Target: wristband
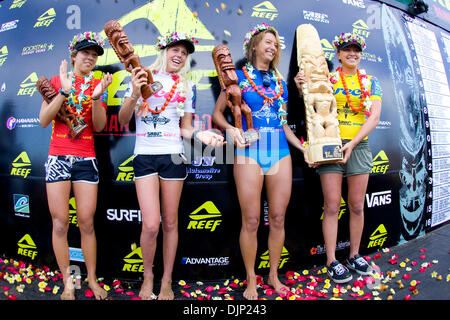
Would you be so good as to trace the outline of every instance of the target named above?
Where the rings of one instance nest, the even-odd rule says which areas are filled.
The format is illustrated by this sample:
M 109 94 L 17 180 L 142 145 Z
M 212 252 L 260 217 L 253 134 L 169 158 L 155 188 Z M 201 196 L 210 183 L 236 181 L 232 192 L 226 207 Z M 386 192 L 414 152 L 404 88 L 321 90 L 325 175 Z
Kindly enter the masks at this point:
M 99 100 L 100 98 L 100 96 L 96 98 L 92 98 L 93 101 Z
M 64 92 L 60 87 L 58 91 L 61 95 L 62 95 L 67 98 L 69 97 L 69 94 Z

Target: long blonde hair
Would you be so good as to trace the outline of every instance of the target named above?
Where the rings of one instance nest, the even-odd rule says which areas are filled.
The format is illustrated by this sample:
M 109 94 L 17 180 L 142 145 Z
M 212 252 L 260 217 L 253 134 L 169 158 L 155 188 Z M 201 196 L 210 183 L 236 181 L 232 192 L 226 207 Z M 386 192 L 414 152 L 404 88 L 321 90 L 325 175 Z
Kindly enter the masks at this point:
M 185 62 L 184 66 L 177 72 L 175 74 L 179 75 L 180 79 L 180 83 L 182 84 L 181 94 L 184 98 L 186 95 L 186 90 L 188 87 L 188 82 L 187 75 L 190 71 L 191 67 L 191 56 L 188 52 Z M 152 71 L 154 70 L 158 72 L 166 72 L 167 62 L 167 52 L 168 46 L 159 52 L 157 57 L 154 63 L 149 67 Z
M 277 31 L 275 30 L 270 29 L 259 33 L 252 37 L 246 51 L 245 56 L 248 62 L 249 62 L 254 65 L 256 57 L 254 51 L 255 49 L 262 40 L 263 39 L 265 34 L 267 33 L 271 33 L 275 36 L 277 44 L 277 50 L 275 54 L 274 58 L 270 63 L 269 67 L 271 70 L 275 70 L 279 63 L 281 55 L 281 48 L 279 36 Z

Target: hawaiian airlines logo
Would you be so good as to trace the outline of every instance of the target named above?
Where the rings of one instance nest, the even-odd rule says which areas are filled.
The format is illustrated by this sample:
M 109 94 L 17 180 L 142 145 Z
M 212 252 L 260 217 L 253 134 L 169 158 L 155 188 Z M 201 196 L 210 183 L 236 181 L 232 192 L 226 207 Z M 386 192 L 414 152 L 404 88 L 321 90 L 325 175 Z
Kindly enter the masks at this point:
M 373 167 L 371 173 L 376 173 L 385 174 L 388 169 L 389 169 L 390 163 L 389 159 L 386 154 L 384 150 L 380 150 L 380 151 L 373 159 Z
M 8 55 L 8 49 L 6 45 L 4 46 L 0 49 L 0 66 L 2 66 L 7 59 Z
M 26 152 L 24 151 L 21 153 L 13 160 L 12 165 L 12 169 L 10 175 L 15 176 L 22 176 L 25 180 L 30 173 L 31 171 L 31 162 Z
M 32 72 L 25 80 L 24 79 L 20 85 L 20 88 L 17 94 L 19 96 L 24 96 L 28 95 L 29 97 L 33 96 L 37 89 L 36 87 L 36 83 L 38 79 L 36 72 Z
M 278 16 L 278 11 L 276 7 L 269 1 L 265 1 L 263 2 L 258 4 L 253 7 L 253 11 L 251 17 L 254 17 L 267 19 L 272 21 L 273 20 Z
M 133 181 L 135 180 L 134 175 L 134 169 L 132 165 L 132 161 L 134 157 L 134 155 L 132 155 L 122 163 L 119 165 L 118 170 L 119 168 L 119 173 L 116 178 L 116 181 Z
M 50 8 L 45 12 L 38 18 L 36 24 L 35 22 L 34 28 L 43 27 L 47 27 L 55 20 L 56 14 L 54 8 Z
M 14 0 L 10 7 L 9 8 L 10 10 L 16 8 L 21 8 L 23 4 L 24 4 L 28 1 L 26 0 Z
M 367 248 L 375 247 L 377 246 L 382 247 L 385 242 L 387 239 L 388 234 L 386 229 L 384 225 L 380 224 L 375 231 L 371 234 L 369 238 L 370 240 L 368 245 Z
M 17 194 L 13 194 L 14 211 L 16 216 L 24 217 L 29 218 L 30 216 L 30 209 L 29 196 L 27 195 Z
M 198 230 L 209 230 L 210 232 L 214 232 L 218 226 L 222 223 L 222 214 L 214 204 L 212 201 L 207 201 L 194 211 L 188 215 L 191 220 L 188 225 L 187 229 Z
M 26 234 L 18 241 L 17 246 L 18 244 L 18 249 L 17 254 L 27 257 L 32 258 L 30 259 L 34 260 L 38 253 L 36 245 L 33 240 L 29 234 Z
M 365 38 L 369 37 L 370 33 L 369 28 L 365 22 L 361 19 L 358 20 L 352 24 L 353 28 L 353 33 L 359 34 Z
M 17 121 L 17 119 L 13 117 L 11 117 L 7 119 L 6 126 L 9 130 L 11 130 L 15 128 Z
M 258 266 L 258 269 L 263 269 L 270 268 L 269 253 L 268 249 L 267 251 L 263 253 L 260 257 L 260 262 Z M 279 264 L 278 268 L 281 269 L 288 261 L 290 257 L 290 255 L 286 248 L 283 246 Z
M 144 270 L 143 260 L 141 247 L 137 247 L 137 246 L 134 242 L 131 246 L 131 252 L 126 256 L 123 259 L 125 263 L 123 266 L 122 271 L 133 272 L 138 272 L 142 273 Z

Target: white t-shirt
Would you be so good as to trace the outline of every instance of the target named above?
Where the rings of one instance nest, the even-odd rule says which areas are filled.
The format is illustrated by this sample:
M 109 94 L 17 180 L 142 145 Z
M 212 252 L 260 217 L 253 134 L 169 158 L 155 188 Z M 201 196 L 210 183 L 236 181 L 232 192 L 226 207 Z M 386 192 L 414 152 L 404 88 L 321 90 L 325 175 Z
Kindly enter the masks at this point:
M 196 86 L 189 80 L 187 89 L 183 91 L 183 81 L 180 81 L 170 101 L 164 111 L 155 114 L 147 110 L 146 116 L 143 111 L 140 116 L 137 115 L 143 103 L 142 97 L 140 97 L 136 104 L 135 116 L 136 124 L 136 138 L 134 154 L 176 154 L 183 153 L 184 149 L 180 129 L 180 116 L 177 111 L 177 107 L 182 100 L 181 92 L 184 92 L 185 99 L 183 108 L 184 112 L 195 113 Z M 159 72 L 153 75 L 154 81 L 158 81 L 162 84 L 163 88 L 147 99 L 148 106 L 154 110 L 160 110 L 166 101 L 171 89 L 175 82 L 171 74 L 163 72 Z M 130 97 L 132 93 L 132 84 L 130 80 L 124 97 Z

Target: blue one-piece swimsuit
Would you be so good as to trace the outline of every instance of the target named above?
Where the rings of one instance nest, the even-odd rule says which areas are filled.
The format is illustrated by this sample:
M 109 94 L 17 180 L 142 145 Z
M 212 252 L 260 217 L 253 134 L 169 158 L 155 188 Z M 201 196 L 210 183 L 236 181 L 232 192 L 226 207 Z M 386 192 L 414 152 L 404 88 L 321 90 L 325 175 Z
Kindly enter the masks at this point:
M 266 104 L 264 107 L 264 98 L 258 94 L 252 86 L 246 86 L 242 91 L 244 101 L 248 104 L 252 111 L 252 116 L 254 129 L 258 130 L 260 135 L 260 139 L 248 147 L 241 149 L 236 148 L 235 154 L 249 157 L 256 161 L 262 169 L 264 174 L 282 158 L 290 154 L 289 148 L 284 130 L 280 123 L 280 119 L 278 115 L 279 103 L 278 99 L 273 101 L 272 105 Z M 277 95 L 275 91 L 276 83 L 272 78 L 269 88 L 264 86 L 261 73 L 258 69 L 254 68 L 253 74 L 257 76 L 253 81 L 261 92 L 269 98 Z M 283 91 L 282 97 L 283 101 L 287 101 L 288 95 L 286 83 L 282 79 Z M 246 80 L 246 78 L 242 70 L 235 70 L 239 79 L 239 83 Z M 246 119 L 242 116 L 242 123 L 244 131 L 247 129 Z

